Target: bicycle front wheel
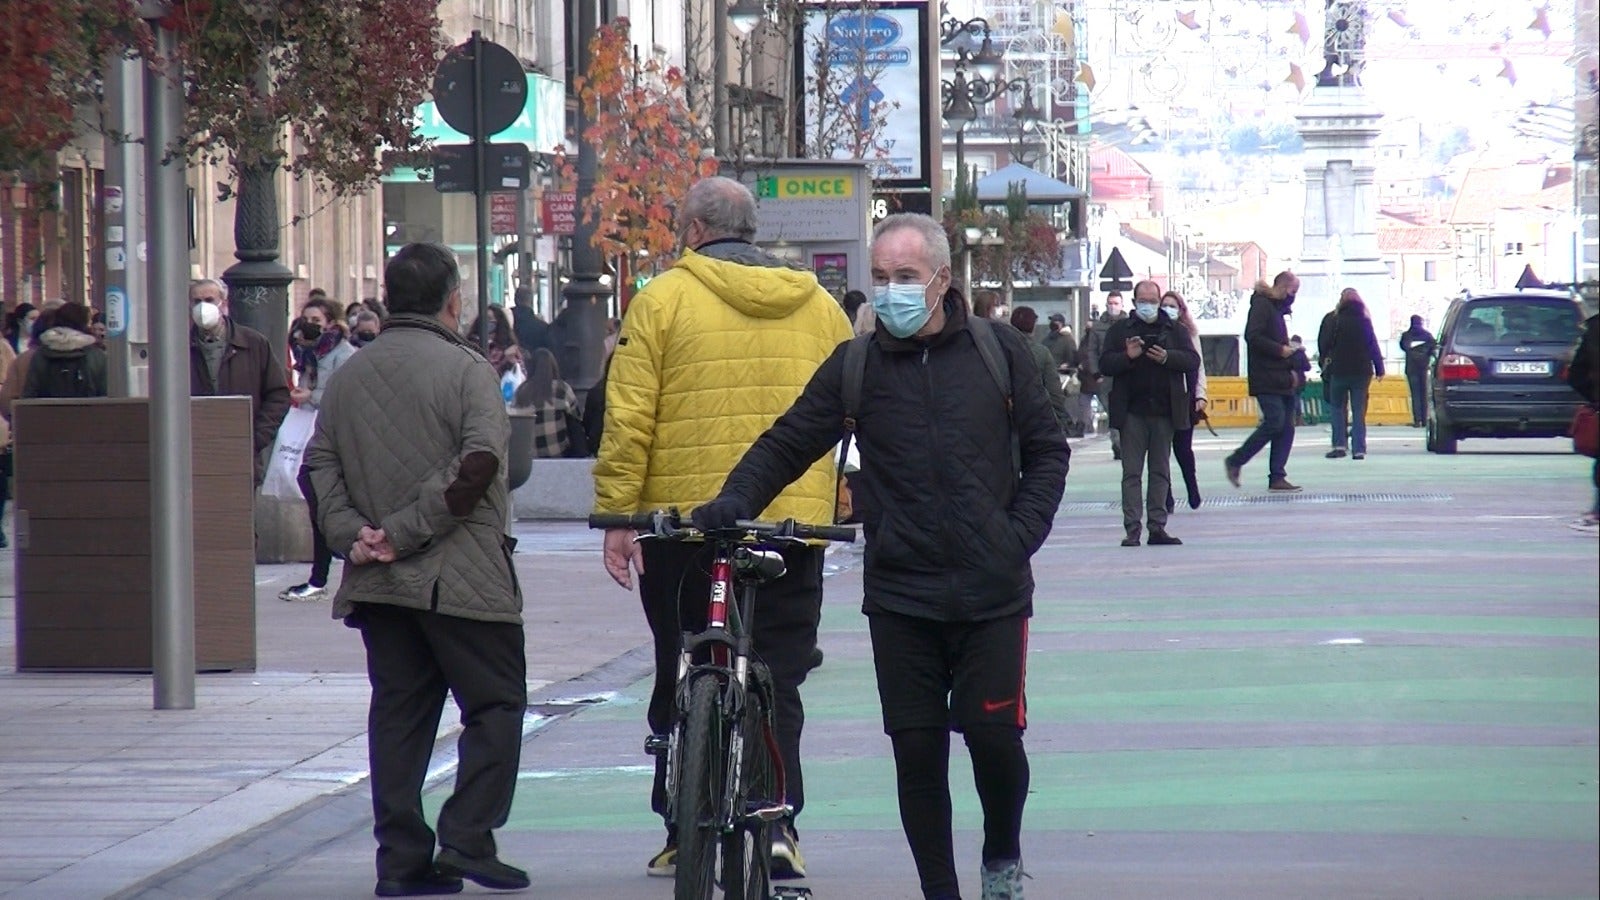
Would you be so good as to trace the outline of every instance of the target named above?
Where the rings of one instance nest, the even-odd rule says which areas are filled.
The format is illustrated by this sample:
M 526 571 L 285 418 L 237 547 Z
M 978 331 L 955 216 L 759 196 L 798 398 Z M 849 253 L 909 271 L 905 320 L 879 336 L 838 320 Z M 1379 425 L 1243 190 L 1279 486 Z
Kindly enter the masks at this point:
M 742 821 L 735 821 L 733 830 L 722 838 L 723 880 L 726 900 L 768 900 L 770 888 L 770 859 L 773 827 L 763 819 L 743 815 L 752 804 L 764 806 L 783 801 L 777 795 L 776 771 L 767 740 L 768 714 L 764 694 L 757 689 L 747 693 L 744 711 L 740 724 L 743 746 L 740 782 L 734 799 L 736 812 Z
M 719 680 L 714 677 L 700 677 L 692 684 L 688 708 L 682 726 L 675 818 L 677 823 L 679 844 L 675 878 L 675 900 L 711 900 L 715 886 L 720 833 L 717 821 L 718 808 L 725 783 L 724 765 L 726 756 L 724 728 L 718 709 Z

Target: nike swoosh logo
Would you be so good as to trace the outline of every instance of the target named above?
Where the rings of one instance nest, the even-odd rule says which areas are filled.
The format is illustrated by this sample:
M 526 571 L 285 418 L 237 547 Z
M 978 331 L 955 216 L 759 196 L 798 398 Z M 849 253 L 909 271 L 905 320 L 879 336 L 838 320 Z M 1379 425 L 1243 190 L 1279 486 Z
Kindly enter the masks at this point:
M 993 701 L 985 700 L 982 705 L 985 713 L 994 713 L 1016 704 L 1017 700 L 1014 698 L 1002 701 Z

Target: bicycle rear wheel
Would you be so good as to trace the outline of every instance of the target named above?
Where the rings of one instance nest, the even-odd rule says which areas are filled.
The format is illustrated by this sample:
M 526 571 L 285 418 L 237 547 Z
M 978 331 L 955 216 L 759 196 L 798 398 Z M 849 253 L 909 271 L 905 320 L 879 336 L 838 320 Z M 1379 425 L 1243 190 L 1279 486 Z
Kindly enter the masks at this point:
M 724 761 L 726 756 L 723 724 L 718 709 L 719 680 L 708 676 L 696 679 L 691 687 L 689 703 L 683 723 L 675 817 L 679 842 L 675 879 L 674 900 L 711 900 L 716 881 L 719 835 L 716 823 L 718 804 L 725 784 Z
M 747 693 L 744 714 L 740 723 L 743 740 L 742 763 L 738 788 L 733 802 L 742 820 L 722 839 L 723 883 L 726 900 L 768 900 L 770 892 L 770 859 L 772 840 L 772 825 L 755 817 L 743 818 L 752 803 L 763 806 L 782 801 L 776 794 L 776 771 L 767 742 L 768 712 L 764 693 L 753 688 L 756 679 L 752 678 L 752 690 Z

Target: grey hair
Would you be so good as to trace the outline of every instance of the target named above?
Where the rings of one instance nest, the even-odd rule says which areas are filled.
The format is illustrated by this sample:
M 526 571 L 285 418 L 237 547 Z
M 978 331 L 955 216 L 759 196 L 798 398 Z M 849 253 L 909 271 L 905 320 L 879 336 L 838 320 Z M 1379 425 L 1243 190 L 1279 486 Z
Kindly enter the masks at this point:
M 214 287 L 220 292 L 222 299 L 227 299 L 230 294 L 226 285 L 218 279 L 210 278 L 191 280 L 189 287 L 191 291 L 196 288 L 205 287 Z
M 889 233 L 902 230 L 916 231 L 921 237 L 925 250 L 925 260 L 933 270 L 951 266 L 951 253 L 948 236 L 942 224 L 928 215 L 917 213 L 896 213 L 885 218 L 873 229 L 873 243 Z
M 757 219 L 755 198 L 747 186 L 736 180 L 722 176 L 712 176 L 699 181 L 691 187 L 683 203 L 680 215 L 681 226 L 693 221 L 700 221 L 710 233 L 711 239 L 732 237 L 750 242 L 757 233 Z

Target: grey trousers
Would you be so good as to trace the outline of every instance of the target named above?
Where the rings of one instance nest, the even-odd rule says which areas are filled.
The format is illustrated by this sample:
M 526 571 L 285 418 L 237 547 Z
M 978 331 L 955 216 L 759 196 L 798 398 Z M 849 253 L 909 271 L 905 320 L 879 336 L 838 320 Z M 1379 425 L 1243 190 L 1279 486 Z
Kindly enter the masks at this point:
M 1174 427 L 1170 416 L 1159 417 L 1130 413 L 1125 419 L 1122 429 L 1122 469 L 1121 496 L 1125 531 L 1132 536 L 1140 533 L 1140 516 L 1139 509 L 1142 475 L 1148 465 L 1149 482 L 1145 495 L 1145 520 L 1152 531 L 1165 529 L 1168 515 L 1166 501 L 1171 489 L 1170 470 Z

